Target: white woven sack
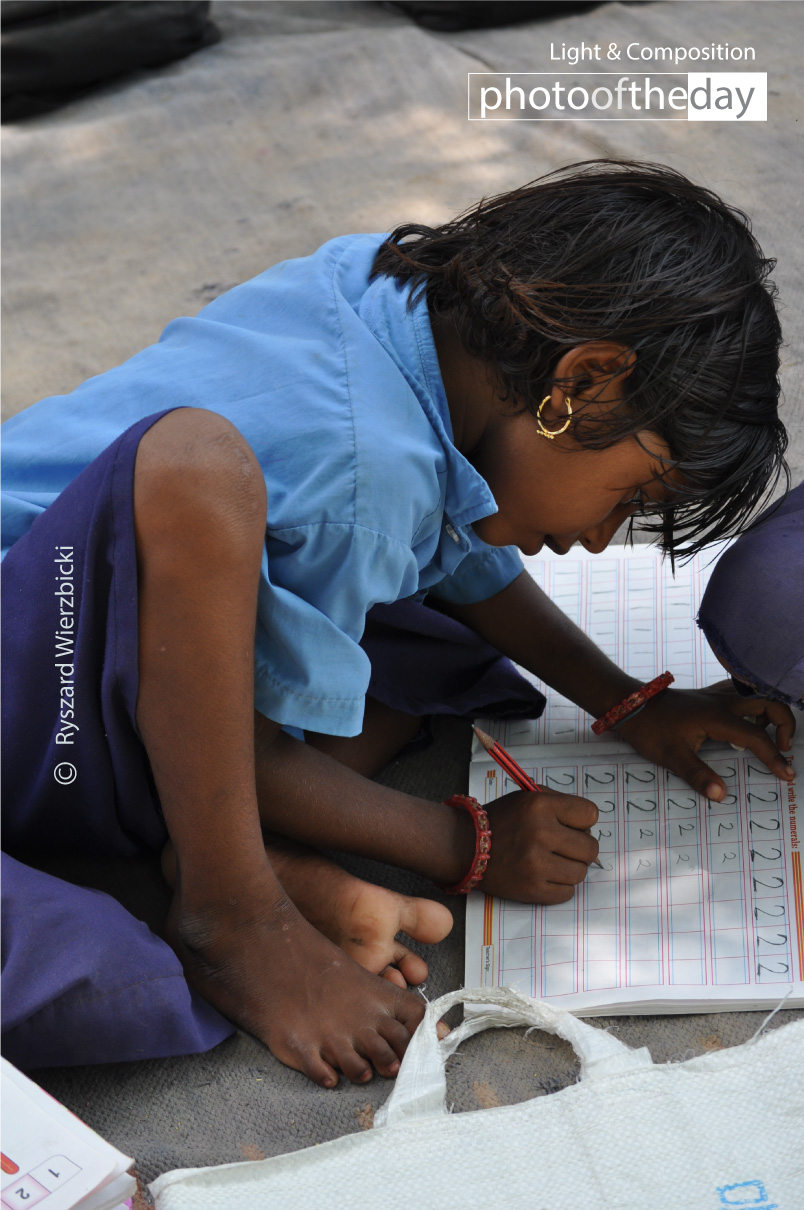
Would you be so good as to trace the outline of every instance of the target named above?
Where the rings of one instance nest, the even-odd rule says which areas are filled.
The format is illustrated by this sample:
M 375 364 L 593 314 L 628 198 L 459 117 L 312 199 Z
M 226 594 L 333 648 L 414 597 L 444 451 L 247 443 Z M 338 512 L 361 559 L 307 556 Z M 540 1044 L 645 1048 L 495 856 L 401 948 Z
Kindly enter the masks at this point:
M 719 1210 L 726 1206 L 767 1210 L 803 1210 L 804 1196 L 804 1019 L 773 1030 L 746 1044 L 674 1064 L 654 1065 L 646 1049 L 632 1050 L 611 1035 L 561 1010 L 506 988 L 453 992 L 431 1003 L 411 1043 L 389 1099 L 376 1116 L 374 1130 L 263 1161 L 171 1172 L 151 1184 L 158 1210 L 378 1210 L 408 1201 L 419 1210 Z M 581 1081 L 557 1093 L 521 1104 L 451 1115 L 446 1106 L 445 1061 L 465 1038 L 489 1026 L 535 1025 L 568 1040 L 581 1058 Z M 469 1019 L 439 1043 L 435 1022 L 460 1001 L 494 1005 L 487 1013 Z

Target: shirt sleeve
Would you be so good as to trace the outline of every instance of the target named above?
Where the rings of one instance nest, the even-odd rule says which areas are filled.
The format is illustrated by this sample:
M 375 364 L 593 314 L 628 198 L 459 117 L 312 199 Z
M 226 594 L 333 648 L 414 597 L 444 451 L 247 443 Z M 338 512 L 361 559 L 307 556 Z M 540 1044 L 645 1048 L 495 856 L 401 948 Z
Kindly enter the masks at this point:
M 523 569 L 523 563 L 516 547 L 492 547 L 476 536 L 469 526 L 462 531 L 469 540 L 471 549 L 454 571 L 432 587 L 429 592 L 436 598 L 460 604 L 470 604 L 485 600 L 501 591 L 520 575 Z
M 392 602 L 418 591 L 418 567 L 411 548 L 393 538 L 360 526 L 341 523 L 317 523 L 279 531 L 270 529 L 261 567 L 255 652 L 255 706 L 267 717 L 286 725 L 347 737 L 360 733 L 371 669 L 369 659 L 359 645 L 369 608 L 380 602 Z

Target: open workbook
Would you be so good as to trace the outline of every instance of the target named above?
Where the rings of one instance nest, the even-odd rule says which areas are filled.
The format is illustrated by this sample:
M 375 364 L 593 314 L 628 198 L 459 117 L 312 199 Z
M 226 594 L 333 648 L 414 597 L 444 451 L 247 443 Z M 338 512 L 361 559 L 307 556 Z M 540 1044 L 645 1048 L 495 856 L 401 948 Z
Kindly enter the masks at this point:
M 540 684 L 548 701 L 539 720 L 478 723 L 503 745 L 537 783 L 594 800 L 601 814 L 592 834 L 599 840 L 601 869 L 593 865 L 570 903 L 536 907 L 475 892 L 467 903 L 466 987 L 506 985 L 584 1015 L 749 1009 L 777 1005 L 788 992 L 785 1007 L 804 1006 L 804 904 L 796 804 L 797 785 L 780 782 L 751 752 L 707 744 L 700 754 L 724 779 L 728 793 L 721 803 L 697 796 L 679 777 L 644 760 L 613 733 L 594 736 L 589 715 Z M 596 556 L 580 555 L 526 559 L 527 569 L 553 600 L 622 667 L 645 682 L 669 668 L 678 687 L 704 686 L 725 676 L 694 619 L 714 559 L 711 550 L 672 573 L 653 549 L 618 547 Z M 475 740 L 470 771 L 470 792 L 483 804 L 517 788 Z M 804 769 L 802 727 L 795 745 L 796 765 Z
M 42 1210 L 131 1210 L 131 1197 L 136 1191 L 136 1181 L 127 1171 L 133 1161 L 108 1143 L 4 1059 L 0 1059 L 0 1088 L 2 1103 L 2 1140 L 0 1198 L 3 1210 L 40 1206 Z

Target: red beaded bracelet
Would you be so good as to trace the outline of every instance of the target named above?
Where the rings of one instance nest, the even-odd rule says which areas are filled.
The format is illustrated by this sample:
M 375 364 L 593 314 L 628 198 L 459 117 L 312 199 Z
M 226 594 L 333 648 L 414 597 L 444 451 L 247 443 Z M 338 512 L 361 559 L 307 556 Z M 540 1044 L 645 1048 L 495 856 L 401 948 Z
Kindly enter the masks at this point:
M 455 795 L 445 801 L 445 804 L 464 809 L 471 815 L 475 829 L 476 839 L 474 856 L 468 872 L 461 881 L 453 885 L 440 888 L 447 894 L 466 894 L 476 888 L 483 878 L 491 854 L 491 832 L 487 812 L 476 799 L 470 796 Z
M 600 735 L 613 728 L 631 716 L 638 710 L 650 699 L 664 690 L 674 681 L 674 676 L 668 670 L 632 693 L 592 723 L 592 730 L 595 734 Z

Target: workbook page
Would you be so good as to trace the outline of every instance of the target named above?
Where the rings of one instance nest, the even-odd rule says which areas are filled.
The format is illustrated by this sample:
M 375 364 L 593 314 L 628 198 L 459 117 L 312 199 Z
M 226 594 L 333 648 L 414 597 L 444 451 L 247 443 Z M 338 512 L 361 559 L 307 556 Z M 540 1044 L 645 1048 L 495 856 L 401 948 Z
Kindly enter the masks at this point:
M 666 670 L 673 672 L 676 688 L 699 687 L 722 680 L 725 674 L 695 622 L 698 605 L 714 564 L 726 544 L 718 544 L 677 568 L 672 578 L 669 565 L 653 547 L 609 547 L 605 554 L 591 555 L 583 549 L 559 557 L 548 551 L 524 559 L 525 567 L 539 586 L 619 667 L 645 683 Z M 522 744 L 565 744 L 606 742 L 591 731 L 592 718 L 574 704 L 522 670 L 547 696 L 547 708 L 539 720 L 479 721 L 480 726 L 507 748 Z
M 631 754 L 618 753 L 609 747 L 563 753 L 554 747 L 537 758 L 533 749 L 514 750 L 515 757 L 536 783 L 592 799 L 601 813 L 592 833 L 599 842 L 602 868 L 593 866 L 569 903 L 540 908 L 476 893 L 468 898 L 465 984 L 470 987 L 506 985 L 581 1013 L 707 1010 L 775 1005 L 792 989 L 786 1007 L 804 1005 L 804 912 L 795 787 L 776 779 L 751 753 L 712 747 L 702 754 L 727 784 L 723 802 L 709 801 L 694 793 L 679 777 Z M 470 793 L 486 804 L 518 787 L 491 760 L 474 759 L 470 771 Z M 804 762 L 804 746 L 798 742 L 797 763 Z

